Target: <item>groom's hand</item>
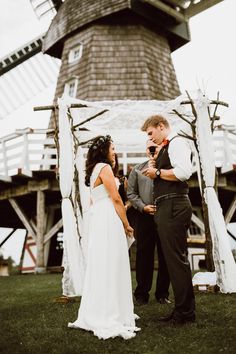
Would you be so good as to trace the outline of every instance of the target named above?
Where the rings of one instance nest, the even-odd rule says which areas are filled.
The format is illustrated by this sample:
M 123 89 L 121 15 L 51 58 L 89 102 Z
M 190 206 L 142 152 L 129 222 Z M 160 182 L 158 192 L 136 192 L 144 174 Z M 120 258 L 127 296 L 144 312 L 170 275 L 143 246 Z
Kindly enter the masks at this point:
M 156 173 L 157 169 L 152 167 L 150 167 L 148 168 L 143 170 L 142 173 L 144 175 L 147 177 L 152 178 L 150 179 L 155 179 L 157 177 Z

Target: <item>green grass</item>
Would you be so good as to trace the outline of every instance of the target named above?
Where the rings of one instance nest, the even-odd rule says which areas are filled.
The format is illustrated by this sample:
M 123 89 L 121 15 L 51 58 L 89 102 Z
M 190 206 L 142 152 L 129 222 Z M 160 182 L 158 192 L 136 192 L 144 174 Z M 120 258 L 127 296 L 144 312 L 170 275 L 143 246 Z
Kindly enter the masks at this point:
M 29 353 L 36 354 L 47 353 L 54 354 L 90 354 L 94 353 L 103 354 L 111 353 L 118 354 L 128 353 L 133 354 L 150 354 L 155 353 L 159 354 L 176 353 L 181 354 L 192 353 L 236 353 L 236 294 L 229 295 L 208 293 L 196 293 L 197 311 L 197 323 L 176 328 L 160 324 L 156 317 L 170 312 L 171 307 L 157 304 L 152 293 L 149 304 L 145 306 L 137 307 L 135 312 L 141 317 L 137 324 L 142 330 L 138 332 L 135 338 L 127 341 L 119 338 L 104 341 L 96 338 L 89 332 L 67 328 L 67 323 L 76 319 L 79 302 L 64 304 L 56 303 L 55 299 L 61 295 L 61 275 L 57 274 L 52 275 L 32 275 L 0 277 L 0 353 L 7 354 Z

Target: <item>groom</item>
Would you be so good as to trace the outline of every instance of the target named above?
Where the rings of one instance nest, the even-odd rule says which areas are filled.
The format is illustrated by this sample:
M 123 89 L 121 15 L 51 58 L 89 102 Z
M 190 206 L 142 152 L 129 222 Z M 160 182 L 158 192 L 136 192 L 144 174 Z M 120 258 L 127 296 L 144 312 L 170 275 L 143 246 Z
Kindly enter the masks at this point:
M 188 195 L 188 185 L 186 181 L 190 178 L 192 171 L 191 154 L 191 150 L 187 141 L 172 131 L 168 122 L 165 118 L 159 115 L 155 115 L 146 120 L 141 129 L 142 131 L 146 131 L 148 138 L 158 145 L 163 146 L 159 153 L 154 165 L 144 170 L 143 174 L 154 180 L 154 195 L 156 207 L 154 218 L 160 239 L 170 278 L 174 294 L 175 302 L 175 307 L 173 312 L 168 316 L 159 318 L 160 321 L 168 322 L 173 325 L 179 325 L 195 321 L 195 300 L 193 291 L 191 271 L 187 254 L 187 231 L 190 225 L 192 210 Z

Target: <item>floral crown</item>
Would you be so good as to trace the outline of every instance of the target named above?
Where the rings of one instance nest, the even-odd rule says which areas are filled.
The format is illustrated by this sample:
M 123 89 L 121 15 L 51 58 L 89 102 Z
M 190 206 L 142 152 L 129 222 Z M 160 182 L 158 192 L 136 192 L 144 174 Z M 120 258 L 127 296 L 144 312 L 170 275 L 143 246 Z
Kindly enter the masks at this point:
M 104 143 L 111 142 L 112 140 L 110 135 L 105 135 L 107 136 L 100 136 L 95 142 L 94 140 L 90 146 L 91 149 L 94 150 L 98 150 L 96 149 L 101 148 Z

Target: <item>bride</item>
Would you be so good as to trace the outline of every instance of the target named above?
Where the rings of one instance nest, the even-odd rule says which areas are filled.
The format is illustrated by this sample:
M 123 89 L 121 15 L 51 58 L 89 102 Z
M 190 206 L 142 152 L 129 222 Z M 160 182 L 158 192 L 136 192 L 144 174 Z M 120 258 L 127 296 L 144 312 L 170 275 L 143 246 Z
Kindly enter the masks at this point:
M 127 237 L 133 237 L 133 230 L 127 219 L 125 209 L 118 191 L 112 169 L 115 157 L 115 148 L 109 135 L 96 137 L 89 149 L 87 157 L 85 183 L 91 190 L 91 216 L 89 222 L 88 249 L 87 254 L 87 266 L 85 276 L 83 292 L 77 320 L 67 326 L 71 328 L 80 328 L 91 331 L 100 339 L 106 339 L 118 336 L 128 339 L 134 337 L 139 329 L 135 325 L 135 318 L 139 318 L 133 313 L 133 305 L 131 281 L 130 267 L 128 254 Z

